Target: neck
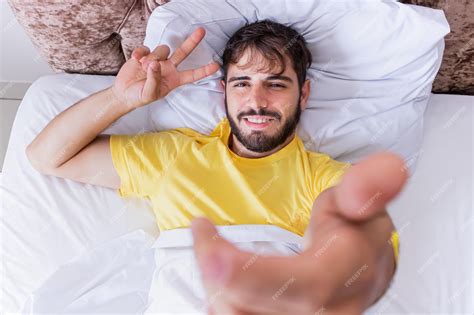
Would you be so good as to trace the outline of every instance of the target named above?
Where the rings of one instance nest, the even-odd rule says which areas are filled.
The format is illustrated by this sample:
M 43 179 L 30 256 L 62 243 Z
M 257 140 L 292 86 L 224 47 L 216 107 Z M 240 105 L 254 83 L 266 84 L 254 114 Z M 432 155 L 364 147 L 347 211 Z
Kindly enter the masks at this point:
M 248 150 L 237 138 L 234 134 L 231 134 L 231 137 L 229 137 L 229 148 L 236 154 L 242 157 L 249 158 L 260 158 L 268 156 L 277 152 L 283 148 L 291 142 L 295 136 L 295 133 L 291 134 L 285 141 L 285 142 L 270 151 L 264 152 L 256 152 Z

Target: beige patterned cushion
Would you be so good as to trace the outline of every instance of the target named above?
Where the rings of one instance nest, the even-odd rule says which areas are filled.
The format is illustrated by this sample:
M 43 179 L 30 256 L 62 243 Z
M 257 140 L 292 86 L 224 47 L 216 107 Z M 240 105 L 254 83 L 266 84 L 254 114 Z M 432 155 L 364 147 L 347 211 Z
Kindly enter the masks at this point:
M 166 1 L 162 0 L 82 0 L 68 1 L 46 0 L 8 0 L 17 19 L 23 27 L 42 56 L 55 71 L 96 74 L 116 74 L 125 60 L 129 58 L 133 48 L 143 44 L 147 20 L 154 8 Z
M 445 40 L 446 46 L 442 65 L 433 86 L 433 92 L 474 95 L 474 0 L 404 0 L 400 2 L 421 5 L 444 10 L 446 16 L 451 28 L 451 33 L 446 36 Z

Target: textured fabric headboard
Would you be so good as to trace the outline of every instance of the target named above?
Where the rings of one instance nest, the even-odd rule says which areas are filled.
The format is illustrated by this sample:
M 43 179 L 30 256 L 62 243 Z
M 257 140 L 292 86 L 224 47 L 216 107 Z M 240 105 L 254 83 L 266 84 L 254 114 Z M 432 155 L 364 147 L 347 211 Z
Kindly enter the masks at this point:
M 75 73 L 102 74 L 116 74 L 122 65 L 130 56 L 132 50 L 143 43 L 147 21 L 153 9 L 169 0 L 84 0 L 68 1 L 46 0 L 8 0 L 18 21 L 24 28 L 39 52 L 55 71 L 63 71 Z M 433 86 L 433 92 L 474 95 L 474 0 L 400 0 L 405 3 L 422 5 L 444 10 L 451 27 L 452 32 L 446 37 L 446 47 L 442 66 Z
M 68 1 L 46 0 L 8 0 L 15 16 L 43 57 L 56 72 L 62 71 L 76 73 L 99 74 L 116 74 L 125 60 L 129 58 L 133 48 L 143 44 L 147 20 L 154 8 L 167 1 L 163 0 L 84 0 Z
M 474 95 L 474 0 L 402 0 L 403 3 L 420 5 L 443 10 L 451 27 L 451 33 L 446 36 L 445 41 L 445 50 L 441 67 L 433 86 L 433 92 Z

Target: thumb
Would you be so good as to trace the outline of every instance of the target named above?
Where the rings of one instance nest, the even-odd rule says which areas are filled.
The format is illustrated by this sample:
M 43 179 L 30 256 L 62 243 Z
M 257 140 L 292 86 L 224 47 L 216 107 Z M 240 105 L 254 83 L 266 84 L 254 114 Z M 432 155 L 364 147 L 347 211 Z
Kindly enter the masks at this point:
M 371 155 L 359 163 L 352 166 L 344 175 L 340 183 L 335 187 L 334 194 L 338 212 L 348 219 L 355 220 L 365 220 L 379 213 L 381 209 L 401 191 L 407 179 L 407 175 L 403 159 L 392 153 L 386 152 L 382 152 Z
M 155 62 L 150 63 L 147 69 L 147 75 L 145 83 L 142 91 L 141 100 L 147 104 L 152 102 L 158 99 L 160 95 L 161 68 L 161 63 L 157 61 L 153 61 Z

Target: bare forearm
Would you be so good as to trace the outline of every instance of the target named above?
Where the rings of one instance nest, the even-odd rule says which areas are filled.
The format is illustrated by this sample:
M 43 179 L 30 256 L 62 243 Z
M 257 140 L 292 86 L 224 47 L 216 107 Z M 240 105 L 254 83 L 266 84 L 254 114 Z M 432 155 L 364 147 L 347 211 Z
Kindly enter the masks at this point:
M 27 154 L 29 159 L 35 167 L 46 168 L 46 169 L 58 167 L 70 159 L 97 137 L 106 128 L 120 117 L 131 111 L 125 104 L 119 101 L 111 87 L 100 91 L 78 102 L 54 118 L 37 136 L 27 148 Z

